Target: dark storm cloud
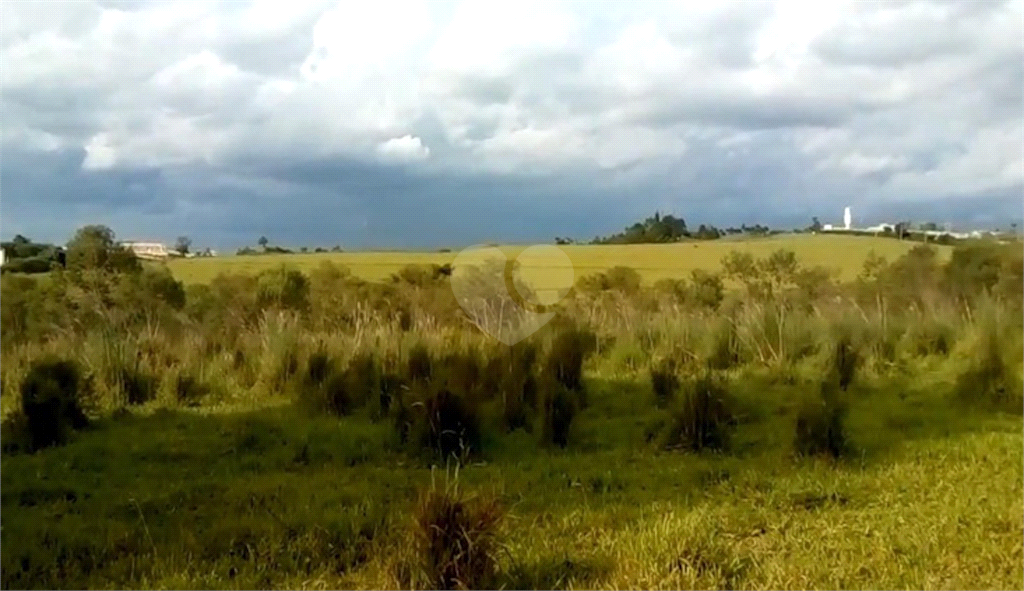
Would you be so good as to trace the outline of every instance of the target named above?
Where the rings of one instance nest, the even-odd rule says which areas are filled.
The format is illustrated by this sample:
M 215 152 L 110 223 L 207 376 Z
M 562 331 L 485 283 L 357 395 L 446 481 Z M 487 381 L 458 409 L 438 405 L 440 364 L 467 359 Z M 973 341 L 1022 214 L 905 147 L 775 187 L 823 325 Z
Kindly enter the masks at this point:
M 532 26 L 505 36 L 485 10 L 461 29 L 445 30 L 448 7 L 434 8 L 437 22 L 407 19 L 422 13 L 397 1 L 392 6 L 344 5 L 335 21 L 324 17 L 328 4 L 23 3 L 3 9 L 2 161 L 0 165 L 0 233 L 63 242 L 84 223 L 109 223 L 122 237 L 163 239 L 189 233 L 198 245 L 234 249 L 265 235 L 276 243 L 298 246 L 453 247 L 487 241 L 527 241 L 609 234 L 658 209 L 684 216 L 689 224 L 806 226 L 812 216 L 837 220 L 846 204 L 866 221 L 918 220 L 1002 224 L 1020 216 L 1024 153 L 1024 68 L 1020 2 L 858 2 L 848 6 L 732 2 L 720 6 L 651 4 L 626 7 L 538 4 Z M 444 35 L 459 51 L 430 53 Z M 306 60 L 327 77 L 307 79 Z M 570 20 L 543 11 L 571 12 Z

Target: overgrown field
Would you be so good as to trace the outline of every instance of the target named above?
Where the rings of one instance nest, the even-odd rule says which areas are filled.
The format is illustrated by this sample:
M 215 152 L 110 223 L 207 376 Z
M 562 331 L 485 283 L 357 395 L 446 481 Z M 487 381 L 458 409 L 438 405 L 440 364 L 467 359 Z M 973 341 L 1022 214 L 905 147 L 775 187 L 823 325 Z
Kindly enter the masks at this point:
M 729 251 L 705 267 L 660 278 L 605 260 L 600 273 L 584 273 L 550 325 L 510 348 L 482 334 L 455 300 L 443 262 L 402 267 L 383 281 L 364 281 L 355 270 L 324 260 L 309 268 L 239 269 L 187 286 L 164 268 L 144 268 L 105 242 L 84 240 L 69 249 L 69 268 L 41 281 L 15 276 L 0 277 L 2 410 L 2 587 L 12 588 L 1016 588 L 1024 586 L 1024 424 L 1024 263 L 1020 244 L 974 243 L 941 252 L 922 246 L 888 258 L 864 254 L 854 273 L 836 274 L 786 250 Z M 477 322 L 509 307 L 488 269 L 479 269 Z M 583 248 L 633 250 L 632 263 L 647 267 L 646 246 Z
M 804 265 L 825 267 L 837 272 L 838 276 L 847 280 L 855 278 L 870 252 L 893 260 L 909 251 L 915 243 L 882 237 L 876 238 L 863 236 L 794 234 L 752 239 L 727 239 L 666 244 L 606 245 L 565 245 L 560 247 L 569 257 L 578 276 L 602 272 L 617 266 L 628 266 L 637 270 L 645 280 L 653 282 L 660 279 L 687 277 L 695 269 L 716 270 L 724 256 L 733 251 L 744 252 L 760 258 L 780 249 L 792 250 Z M 176 277 L 187 284 L 208 282 L 221 272 L 257 273 L 285 263 L 307 273 L 325 260 L 348 267 L 354 276 L 370 281 L 386 280 L 407 265 L 450 264 L 458 252 L 347 252 L 342 253 L 276 254 L 171 260 L 169 267 Z M 526 247 L 506 245 L 502 249 L 510 256 L 515 256 Z M 951 247 L 938 245 L 934 247 L 941 258 L 947 257 Z M 525 264 L 543 268 L 546 261 L 536 260 Z

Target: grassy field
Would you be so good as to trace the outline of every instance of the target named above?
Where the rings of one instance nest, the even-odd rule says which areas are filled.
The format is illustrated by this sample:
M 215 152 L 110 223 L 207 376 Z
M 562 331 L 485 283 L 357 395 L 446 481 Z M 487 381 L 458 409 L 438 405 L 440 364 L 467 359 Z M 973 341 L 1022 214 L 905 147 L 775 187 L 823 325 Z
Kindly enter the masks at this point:
M 450 263 L 456 253 L 379 252 L 248 256 L 170 261 L 169 268 L 180 281 L 199 285 L 226 271 L 240 275 L 186 290 L 158 264 L 129 272 L 55 272 L 44 282 L 4 275 L 1 391 L 3 461 L 0 479 L 1 588 L 659 588 L 739 589 L 1020 588 L 1024 585 L 1024 402 L 1023 265 L 1017 245 L 929 252 L 892 239 L 804 235 L 755 240 L 656 245 L 563 247 L 580 277 L 624 265 L 638 270 L 645 283 L 717 268 L 730 249 L 749 252 L 760 260 L 731 290 L 696 280 L 643 290 L 633 281 L 584 286 L 566 300 L 561 316 L 513 349 L 499 344 L 465 319 L 446 276 L 414 273 L 387 286 L 350 280 L 341 272 L 297 273 L 274 270 L 283 263 L 309 272 L 322 261 L 340 262 L 361 278 L 382 281 L 408 264 Z M 841 279 L 855 278 L 871 250 L 894 263 L 853 284 L 798 285 L 806 267 L 831 267 Z M 801 266 L 780 272 L 767 257 L 781 248 L 795 252 Z M 548 260 L 527 261 L 543 284 Z
M 857 275 L 869 253 L 873 251 L 891 261 L 906 253 L 918 243 L 884 238 L 842 235 L 781 235 L 773 237 L 739 240 L 704 241 L 688 243 L 620 245 L 571 245 L 559 247 L 570 257 L 577 278 L 618 266 L 635 268 L 645 281 L 653 282 L 665 278 L 686 278 L 693 269 L 719 269 L 722 258 L 732 251 L 747 252 L 758 258 L 766 256 L 779 249 L 792 250 L 804 265 L 824 267 L 835 271 L 841 279 L 851 279 Z M 450 264 L 458 253 L 397 252 L 366 252 L 239 256 L 171 260 L 168 264 L 175 276 L 187 284 L 208 282 L 220 272 L 255 273 L 285 263 L 306 272 L 325 260 L 348 266 L 355 276 L 372 281 L 384 280 L 408 264 Z M 525 246 L 506 246 L 501 248 L 508 256 L 516 256 Z M 545 267 L 544 260 L 533 259 L 523 265 Z M 950 247 L 936 246 L 942 258 L 948 257 Z
M 490 453 L 457 473 L 460 487 L 494 494 L 511 510 L 503 526 L 498 585 L 507 588 L 1019 588 L 1022 581 L 1022 437 L 1019 417 L 964 413 L 954 419 L 935 390 L 893 381 L 860 390 L 851 409 L 850 434 L 859 452 L 846 461 L 795 460 L 785 453 L 794 387 L 773 387 L 750 377 L 737 395 L 750 417 L 740 422 L 732 454 L 659 454 L 643 442 L 643 426 L 658 416 L 645 401 L 651 393 L 631 382 L 591 381 L 593 404 L 579 418 L 575 448 L 538 455 L 522 433 L 498 437 Z M 261 588 L 402 588 L 401 565 L 409 559 L 412 513 L 417 491 L 456 476 L 413 462 L 397 450 L 386 425 L 373 425 L 360 418 L 312 419 L 288 407 L 246 413 L 144 412 L 98 423 L 71 445 L 42 454 L 5 459 L 2 475 L 4 522 L 4 587 Z

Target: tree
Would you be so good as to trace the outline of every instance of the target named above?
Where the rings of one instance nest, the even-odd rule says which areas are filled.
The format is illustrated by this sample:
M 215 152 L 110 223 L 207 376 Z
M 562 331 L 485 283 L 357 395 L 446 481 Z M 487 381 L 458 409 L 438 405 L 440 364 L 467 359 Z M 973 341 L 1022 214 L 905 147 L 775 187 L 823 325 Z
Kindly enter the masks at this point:
M 269 240 L 264 236 L 261 236 L 258 241 L 259 246 L 263 248 L 265 250 L 268 244 L 269 244 Z
M 115 242 L 115 233 L 109 228 L 102 225 L 89 225 L 79 229 L 67 246 L 66 264 L 68 268 L 76 271 L 89 270 L 100 270 L 114 272 L 129 272 L 141 270 L 141 266 L 133 252 Z
M 810 230 L 814 232 L 820 232 L 822 229 L 822 225 L 819 220 L 819 218 L 815 216 L 816 217 L 812 217 L 812 224 Z
M 190 248 L 192 243 L 191 239 L 186 236 L 179 236 L 176 241 L 175 250 L 183 256 L 189 253 Z

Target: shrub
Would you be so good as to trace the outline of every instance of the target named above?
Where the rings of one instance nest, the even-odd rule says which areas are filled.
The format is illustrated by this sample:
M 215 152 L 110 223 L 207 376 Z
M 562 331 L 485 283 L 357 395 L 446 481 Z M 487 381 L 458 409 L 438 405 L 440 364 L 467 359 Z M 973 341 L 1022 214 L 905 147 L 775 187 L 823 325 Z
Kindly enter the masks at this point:
M 419 572 L 424 579 L 417 585 L 430 589 L 477 589 L 496 588 L 497 560 L 500 527 L 505 511 L 496 498 L 466 497 L 460 493 L 456 484 L 448 483 L 442 491 L 433 486 L 422 496 L 415 510 L 415 547 Z M 404 586 L 414 586 L 414 581 L 401 581 Z
M 860 362 L 860 356 L 858 351 L 854 347 L 851 339 L 849 335 L 843 335 L 838 340 L 835 346 L 830 365 L 830 374 L 829 379 L 835 383 L 841 390 L 845 391 L 853 381 L 855 374 Z
M 582 379 L 582 370 L 585 359 L 596 347 L 596 337 L 592 332 L 576 329 L 571 329 L 559 333 L 555 338 L 545 361 L 544 374 L 548 382 L 557 383 L 579 395 L 581 404 L 585 405 L 584 386 Z
M 209 387 L 205 384 L 193 376 L 183 373 L 179 373 L 176 378 L 175 385 L 175 393 L 178 403 L 193 407 L 199 405 L 204 397 L 209 393 Z
M 350 361 L 346 373 L 346 383 L 351 403 L 356 407 L 361 407 L 375 397 L 379 396 L 380 390 L 380 369 L 374 355 L 369 352 L 362 352 L 353 357 Z
M 385 373 L 381 375 L 380 381 L 379 394 L 375 401 L 371 399 L 371 403 L 376 403 L 371 412 L 371 418 L 374 420 L 379 420 L 387 416 L 393 406 L 397 406 L 407 385 L 402 377 L 393 373 Z
M 808 397 L 798 409 L 796 421 L 794 447 L 797 454 L 802 456 L 825 455 L 837 458 L 843 455 L 847 450 L 847 440 L 844 427 L 846 407 L 839 399 L 835 390 L 836 385 L 829 382 L 823 382 L 820 395 Z
M 154 398 L 158 389 L 159 381 L 155 376 L 148 374 L 137 367 L 122 367 L 117 377 L 122 391 L 125 395 L 127 403 L 133 405 L 145 403 Z
M 258 305 L 262 308 L 275 308 L 302 311 L 308 309 L 309 281 L 299 270 L 289 269 L 283 265 L 278 268 L 264 271 L 257 276 L 257 289 L 256 296 Z
M 989 326 L 974 345 L 966 368 L 959 373 L 956 380 L 954 390 L 960 400 L 967 403 L 977 403 L 994 408 L 1021 411 L 1024 386 L 1019 376 L 1015 376 L 1011 365 L 1004 356 L 1004 348 L 1019 353 L 1020 349 L 1019 342 L 1008 348 L 1002 341 L 999 328 L 995 326 Z
M 414 418 L 412 426 L 418 431 L 418 443 L 424 448 L 428 448 L 443 458 L 454 457 L 460 461 L 479 452 L 481 448 L 481 430 L 478 410 L 471 402 L 447 389 L 442 388 L 428 395 L 422 403 L 422 412 L 419 417 Z
M 640 291 L 641 278 L 638 272 L 633 268 L 621 266 L 616 266 L 603 273 L 599 273 L 581 278 L 578 285 L 580 290 L 585 292 L 616 291 L 626 295 L 633 295 Z
M 725 290 L 722 278 L 719 274 L 698 269 L 691 272 L 692 279 L 689 288 L 689 293 L 687 299 L 697 305 L 705 307 L 712 310 L 717 310 L 724 297 Z
M 543 438 L 545 442 L 564 448 L 568 445 L 570 431 L 572 422 L 577 412 L 577 395 L 561 384 L 553 384 L 547 388 L 544 407 Z
M 482 371 L 475 352 L 470 351 L 462 353 L 451 353 L 442 358 L 439 364 L 438 372 L 446 387 L 454 392 L 471 399 L 475 399 L 477 394 L 480 390 Z
M 299 402 L 312 412 L 321 413 L 326 413 L 339 416 L 347 415 L 351 410 L 351 398 L 346 383 L 346 377 L 343 372 L 339 371 L 337 361 L 324 351 L 318 351 L 310 355 L 299 385 Z
M 655 398 L 656 405 L 660 408 L 666 408 L 674 399 L 680 384 L 676 371 L 675 363 L 668 359 L 656 368 L 652 368 L 650 372 L 651 383 Z
M 663 445 L 668 449 L 682 449 L 697 452 L 705 449 L 722 450 L 727 448 L 729 441 L 729 430 L 735 422 L 731 401 L 724 386 L 715 379 L 709 372 L 702 377 L 689 381 L 683 385 L 679 402 L 672 411 Z
M 531 411 L 538 408 L 538 389 L 533 370 L 537 356 L 537 346 L 531 342 L 520 342 L 511 347 L 497 347 L 483 368 L 481 378 L 482 398 L 489 399 L 496 396 L 500 398 L 503 425 L 507 432 L 520 428 L 530 429 L 531 419 Z
M 0 427 L 0 436 L 2 436 L 2 443 L 0 443 L 0 451 L 5 454 L 14 454 L 19 452 L 32 450 L 32 441 L 26 417 L 22 411 L 14 411 L 7 414 L 4 418 Z
M 323 351 L 319 351 L 312 354 L 307 361 L 307 368 L 304 379 L 306 385 L 315 386 L 322 385 L 331 376 L 336 372 L 336 361 Z
M 432 373 L 432 361 L 430 353 L 425 345 L 418 343 L 409 350 L 407 363 L 408 375 L 409 380 L 414 383 L 422 383 L 430 380 Z
M 52 262 L 50 259 L 41 257 L 30 257 L 32 258 L 17 259 L 9 260 L 0 270 L 4 273 L 17 273 L 32 274 L 45 273 L 51 271 Z
M 72 361 L 53 358 L 46 358 L 33 363 L 21 385 L 21 404 L 28 432 L 30 449 L 34 451 L 45 447 L 67 443 L 74 431 L 86 427 L 88 420 L 82 408 L 82 397 L 87 386 L 76 363 Z
M 709 367 L 716 370 L 727 370 L 742 363 L 739 352 L 739 340 L 735 322 L 730 318 L 722 318 L 717 323 L 709 337 L 707 359 Z

